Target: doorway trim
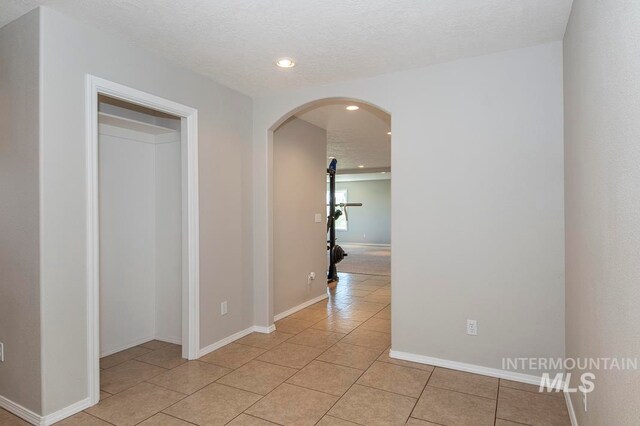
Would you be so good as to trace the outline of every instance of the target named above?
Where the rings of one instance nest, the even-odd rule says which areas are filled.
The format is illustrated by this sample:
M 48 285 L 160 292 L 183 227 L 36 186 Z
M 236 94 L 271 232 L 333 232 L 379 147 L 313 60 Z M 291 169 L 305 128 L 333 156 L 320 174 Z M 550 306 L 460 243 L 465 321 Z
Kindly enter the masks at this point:
M 86 242 L 87 282 L 87 359 L 88 387 L 90 404 L 94 405 L 99 401 L 100 393 L 99 387 L 100 377 L 99 361 L 100 353 L 100 317 L 99 284 L 100 280 L 99 186 L 98 144 L 98 95 L 104 95 L 181 117 L 182 212 L 182 357 L 192 360 L 198 358 L 199 346 L 199 233 L 198 170 L 198 110 L 193 108 L 95 76 L 87 74 L 85 80 L 86 162 L 86 226 L 87 238 Z

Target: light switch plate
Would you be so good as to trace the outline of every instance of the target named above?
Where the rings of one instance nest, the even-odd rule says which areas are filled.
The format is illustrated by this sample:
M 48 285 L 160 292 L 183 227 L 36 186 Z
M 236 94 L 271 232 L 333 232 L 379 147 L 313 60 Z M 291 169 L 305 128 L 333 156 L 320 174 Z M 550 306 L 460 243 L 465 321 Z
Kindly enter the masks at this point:
M 322 217 L 321 213 L 316 213 L 315 216 L 315 223 L 321 223 L 322 221 Z

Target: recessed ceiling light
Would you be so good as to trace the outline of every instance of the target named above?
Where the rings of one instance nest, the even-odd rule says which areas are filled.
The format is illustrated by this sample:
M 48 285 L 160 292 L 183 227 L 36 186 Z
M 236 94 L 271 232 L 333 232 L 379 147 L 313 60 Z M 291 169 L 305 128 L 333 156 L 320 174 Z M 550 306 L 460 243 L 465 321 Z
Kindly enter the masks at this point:
M 330 159 L 335 159 L 335 157 L 331 156 L 327 157 Z
M 296 65 L 293 59 L 285 57 L 281 58 L 279 58 L 276 62 L 276 66 L 283 68 L 291 68 L 295 66 Z
M 359 109 L 359 107 L 355 105 L 350 105 L 345 108 L 350 111 L 354 111 Z
M 387 131 L 387 135 L 391 135 L 392 134 L 390 130 L 388 133 Z
M 382 174 L 386 174 L 386 171 L 381 171 L 383 172 L 379 172 Z
M 358 168 L 364 168 L 364 165 L 358 165 Z

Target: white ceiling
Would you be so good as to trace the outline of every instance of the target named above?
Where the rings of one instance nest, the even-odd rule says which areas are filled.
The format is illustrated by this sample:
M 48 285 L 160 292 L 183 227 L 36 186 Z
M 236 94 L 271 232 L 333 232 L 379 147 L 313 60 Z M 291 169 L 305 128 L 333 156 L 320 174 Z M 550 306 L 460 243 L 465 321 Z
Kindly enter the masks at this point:
M 103 30 L 116 34 L 198 72 L 250 95 L 260 95 L 275 91 L 329 83 L 421 67 L 429 64 L 532 45 L 562 39 L 573 0 L 239 0 L 1 0 L 0 5 L 0 27 L 39 5 L 46 5 Z M 294 69 L 284 70 L 274 67 L 275 58 L 291 56 L 299 63 Z
M 308 110 L 299 112 L 296 116 L 327 131 L 327 155 L 338 159 L 338 172 L 369 172 L 373 170 L 381 171 L 390 169 L 391 137 L 387 133 L 391 130 L 390 116 L 386 113 L 368 105 L 354 102 L 342 102 L 329 104 L 325 103 Z M 357 105 L 361 108 L 353 112 L 346 110 L 346 105 Z M 359 165 L 363 165 L 365 167 L 360 170 Z

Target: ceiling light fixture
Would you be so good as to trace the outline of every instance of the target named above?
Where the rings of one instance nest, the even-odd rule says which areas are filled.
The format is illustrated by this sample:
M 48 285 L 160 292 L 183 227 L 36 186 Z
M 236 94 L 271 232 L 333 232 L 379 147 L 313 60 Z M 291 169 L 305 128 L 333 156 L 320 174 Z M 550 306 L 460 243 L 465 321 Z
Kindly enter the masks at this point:
M 350 105 L 345 108 L 350 111 L 355 111 L 359 109 L 359 107 L 355 105 Z
M 358 165 L 358 168 L 364 168 L 364 165 Z
M 388 133 L 387 131 L 387 135 L 391 135 L 392 134 L 390 130 Z
M 379 172 L 382 174 L 386 174 L 386 171 L 381 171 L 383 172 Z
M 295 66 L 296 65 L 293 59 L 285 57 L 281 58 L 280 58 L 276 61 L 276 65 L 281 68 L 291 68 Z

